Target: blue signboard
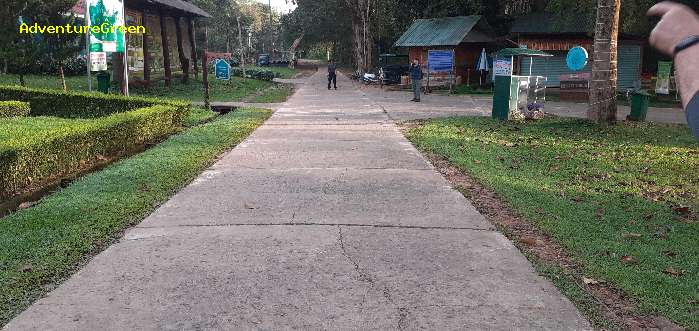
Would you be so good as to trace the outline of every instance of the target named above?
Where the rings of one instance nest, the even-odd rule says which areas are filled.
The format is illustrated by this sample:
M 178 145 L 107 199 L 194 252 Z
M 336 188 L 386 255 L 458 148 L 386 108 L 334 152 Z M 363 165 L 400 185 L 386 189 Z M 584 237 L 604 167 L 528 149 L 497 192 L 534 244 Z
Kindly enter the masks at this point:
M 584 47 L 577 46 L 570 49 L 567 55 L 566 59 L 566 63 L 568 68 L 573 71 L 579 71 L 583 69 L 586 65 L 588 61 L 588 54 Z
M 215 78 L 219 80 L 230 80 L 230 66 L 227 61 L 226 61 L 222 59 L 218 59 L 215 63 Z
M 453 51 L 449 50 L 428 50 L 428 70 L 431 72 L 452 72 L 453 68 L 454 60 L 454 55 Z

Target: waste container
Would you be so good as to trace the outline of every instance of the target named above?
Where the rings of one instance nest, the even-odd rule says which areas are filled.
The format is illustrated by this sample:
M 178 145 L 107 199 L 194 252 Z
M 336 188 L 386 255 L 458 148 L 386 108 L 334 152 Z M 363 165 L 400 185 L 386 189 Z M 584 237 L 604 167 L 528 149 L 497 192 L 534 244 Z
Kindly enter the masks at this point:
M 109 72 L 105 71 L 101 71 L 96 74 L 98 85 L 98 91 L 105 93 L 105 94 L 109 92 L 110 82 L 110 76 Z
M 642 90 L 638 90 L 631 93 L 631 112 L 627 119 L 634 121 L 645 121 L 649 105 L 650 98 L 650 94 Z

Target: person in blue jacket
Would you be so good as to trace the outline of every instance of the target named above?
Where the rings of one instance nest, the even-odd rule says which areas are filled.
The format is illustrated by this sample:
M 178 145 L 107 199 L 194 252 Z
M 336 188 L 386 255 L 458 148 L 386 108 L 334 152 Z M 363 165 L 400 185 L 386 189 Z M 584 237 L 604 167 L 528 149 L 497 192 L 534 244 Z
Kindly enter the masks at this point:
M 422 84 L 423 75 L 421 66 L 418 59 L 414 59 L 410 67 L 409 71 L 414 97 L 411 101 L 416 102 L 420 102 L 420 92 Z
M 699 140 L 699 17 L 693 10 L 686 6 L 672 2 L 661 2 L 649 9 L 648 15 L 661 17 L 660 21 L 650 35 L 650 44 L 667 55 L 673 56 L 677 73 L 677 84 L 682 97 L 682 101 L 686 114 L 688 124 L 695 138 Z

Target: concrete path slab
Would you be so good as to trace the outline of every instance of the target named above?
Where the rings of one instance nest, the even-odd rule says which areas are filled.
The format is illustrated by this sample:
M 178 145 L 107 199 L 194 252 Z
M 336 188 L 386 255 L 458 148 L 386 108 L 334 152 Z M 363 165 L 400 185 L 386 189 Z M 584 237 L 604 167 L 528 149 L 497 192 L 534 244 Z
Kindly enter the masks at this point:
M 524 256 L 483 218 L 402 136 L 385 110 L 341 75 L 339 79 L 340 91 L 326 91 L 323 71 L 314 75 L 256 132 L 142 222 L 59 287 L 10 322 L 5 330 L 414 330 L 518 329 L 573 330 L 590 329 L 590 325 L 550 282 L 538 275 Z
M 423 96 L 421 104 L 408 101 L 412 98 L 412 92 L 381 89 L 376 86 L 357 85 L 365 95 L 374 100 L 394 121 L 405 121 L 421 119 L 458 116 L 491 116 L 492 110 L 492 96 L 484 95 L 448 95 L 435 93 Z M 547 101 L 545 107 L 545 112 L 563 117 L 586 118 L 587 103 L 565 102 L 555 102 Z M 687 124 L 685 112 L 679 108 L 666 108 L 650 107 L 646 119 L 653 122 L 679 124 Z M 617 116 L 618 121 L 623 121 L 630 112 L 630 106 L 619 106 Z

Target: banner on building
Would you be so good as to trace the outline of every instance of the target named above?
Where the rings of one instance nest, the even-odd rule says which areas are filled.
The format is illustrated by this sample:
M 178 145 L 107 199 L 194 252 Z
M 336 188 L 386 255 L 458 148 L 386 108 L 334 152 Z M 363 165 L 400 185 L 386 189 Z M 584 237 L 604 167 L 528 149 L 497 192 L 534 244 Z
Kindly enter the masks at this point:
M 437 73 L 440 72 L 452 72 L 454 65 L 454 52 L 451 50 L 428 50 L 428 68 L 429 72 Z
M 90 30 L 89 36 L 90 52 L 125 52 L 125 28 L 124 7 L 123 0 L 87 0 L 87 9 L 86 20 Z
M 670 82 L 671 70 L 672 66 L 672 62 L 666 61 L 659 61 L 658 64 L 657 76 L 656 85 L 656 94 L 669 94 Z

